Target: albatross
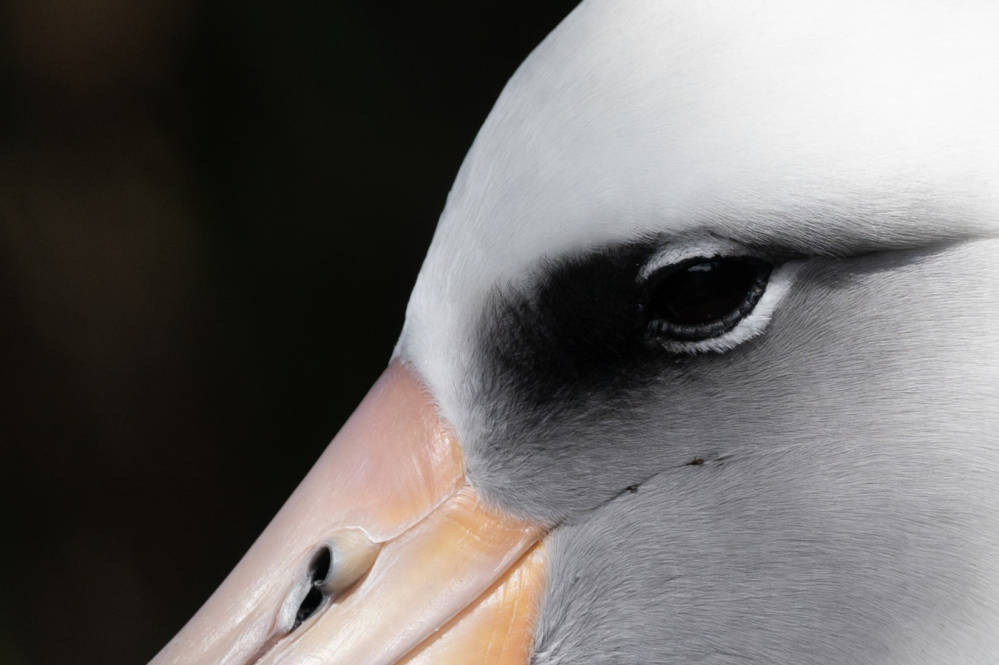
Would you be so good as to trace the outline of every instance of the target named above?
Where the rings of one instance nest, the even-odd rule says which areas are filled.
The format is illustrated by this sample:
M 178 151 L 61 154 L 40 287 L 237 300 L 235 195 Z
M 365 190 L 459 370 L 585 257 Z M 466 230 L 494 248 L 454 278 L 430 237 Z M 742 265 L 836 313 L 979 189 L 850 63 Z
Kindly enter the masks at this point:
M 795 665 L 973 665 L 999 662 L 999 9 L 993 2 L 586 0 L 538 46 L 507 84 L 461 165 L 410 299 L 401 335 L 383 375 L 265 531 L 201 610 L 153 660 L 152 665 L 740 664 Z

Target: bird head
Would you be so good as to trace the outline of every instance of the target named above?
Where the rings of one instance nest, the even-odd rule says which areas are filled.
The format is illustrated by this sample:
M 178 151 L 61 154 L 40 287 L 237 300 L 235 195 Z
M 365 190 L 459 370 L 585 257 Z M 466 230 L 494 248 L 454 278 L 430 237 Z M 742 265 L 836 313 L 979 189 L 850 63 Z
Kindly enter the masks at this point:
M 191 622 L 152 660 L 154 665 L 509 663 L 543 665 L 659 663 L 897 664 L 993 662 L 999 643 L 999 45 L 999 8 L 984 2 L 684 2 L 587 0 L 526 59 L 503 91 L 457 175 L 409 303 L 403 329 L 386 372 L 258 541 Z

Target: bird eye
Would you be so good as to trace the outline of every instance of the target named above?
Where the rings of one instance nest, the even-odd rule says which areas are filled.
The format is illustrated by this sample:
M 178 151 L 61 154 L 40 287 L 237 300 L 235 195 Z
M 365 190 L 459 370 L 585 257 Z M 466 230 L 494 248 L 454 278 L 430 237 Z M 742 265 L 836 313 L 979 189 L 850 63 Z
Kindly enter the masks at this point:
M 733 329 L 751 313 L 764 294 L 773 266 L 768 262 L 752 257 L 695 257 L 660 269 L 648 277 L 645 283 L 647 295 L 644 306 L 650 332 L 655 338 L 675 342 L 696 342 L 719 337 Z

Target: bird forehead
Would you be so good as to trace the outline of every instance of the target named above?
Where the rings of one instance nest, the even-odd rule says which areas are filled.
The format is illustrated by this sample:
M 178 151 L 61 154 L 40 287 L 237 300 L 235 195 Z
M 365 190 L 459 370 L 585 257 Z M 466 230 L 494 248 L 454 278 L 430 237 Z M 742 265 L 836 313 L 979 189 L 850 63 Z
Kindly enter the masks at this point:
M 985 205 L 999 170 L 999 43 L 993 38 L 999 11 L 979 4 L 979 11 L 962 11 L 953 4 L 747 2 L 743 3 L 613 2 L 585 2 L 524 63 L 500 98 L 468 156 L 441 221 L 441 241 L 476 238 L 500 266 L 545 251 L 632 236 L 636 230 L 675 231 L 713 226 L 765 227 L 775 211 L 833 208 L 886 215 L 899 224 L 919 224 L 908 213 L 913 205 L 945 197 L 956 204 Z
M 431 344 L 465 335 L 490 290 L 520 278 L 542 259 L 646 235 L 708 231 L 751 243 L 779 242 L 808 251 L 836 253 L 879 244 L 907 244 L 942 236 L 992 234 L 999 225 L 999 122 L 999 46 L 993 37 L 999 6 L 984 2 L 766 2 L 755 0 L 737 3 L 588 0 L 578 7 L 529 57 L 506 86 L 459 171 L 411 300 L 403 340 L 415 356 L 432 355 Z

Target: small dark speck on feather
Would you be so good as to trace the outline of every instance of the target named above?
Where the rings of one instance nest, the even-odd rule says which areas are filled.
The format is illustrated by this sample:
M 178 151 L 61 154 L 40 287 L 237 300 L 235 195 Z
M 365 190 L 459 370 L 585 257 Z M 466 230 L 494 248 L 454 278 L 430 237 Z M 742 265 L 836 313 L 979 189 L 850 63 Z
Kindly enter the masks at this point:
M 697 457 L 686 464 L 689 466 L 699 466 L 703 465 L 705 462 L 704 458 Z

